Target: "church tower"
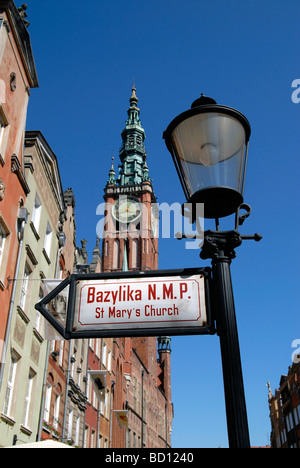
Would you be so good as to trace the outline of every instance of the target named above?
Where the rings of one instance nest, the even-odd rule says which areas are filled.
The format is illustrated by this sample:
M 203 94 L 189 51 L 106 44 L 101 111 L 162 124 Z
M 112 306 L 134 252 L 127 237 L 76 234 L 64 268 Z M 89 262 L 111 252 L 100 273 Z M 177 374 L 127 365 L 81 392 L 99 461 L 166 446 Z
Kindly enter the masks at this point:
M 122 143 L 119 153 L 120 162 L 117 176 L 113 159 L 104 193 L 105 209 L 104 231 L 102 249 L 102 272 L 142 271 L 158 269 L 158 215 L 155 195 L 149 173 L 145 144 L 145 132 L 141 123 L 135 86 L 133 86 L 125 127 L 121 133 Z M 114 338 L 113 360 L 114 364 L 113 372 L 115 384 L 113 390 L 113 409 L 116 415 L 120 410 L 128 411 L 128 425 L 125 438 L 124 428 L 119 427 L 116 417 L 112 417 L 112 447 L 170 447 L 170 438 L 172 419 L 170 381 L 170 348 L 158 353 L 156 337 Z
M 104 199 L 106 203 L 103 249 L 103 272 L 115 271 L 156 270 L 158 266 L 158 241 L 156 235 L 157 225 L 156 200 L 148 170 L 146 152 L 144 143 L 145 133 L 140 120 L 140 111 L 137 106 L 138 100 L 135 87 L 133 85 L 128 112 L 128 118 L 125 127 L 121 133 L 122 143 L 119 153 L 120 160 L 118 177 L 116 177 L 113 159 L 105 191 Z

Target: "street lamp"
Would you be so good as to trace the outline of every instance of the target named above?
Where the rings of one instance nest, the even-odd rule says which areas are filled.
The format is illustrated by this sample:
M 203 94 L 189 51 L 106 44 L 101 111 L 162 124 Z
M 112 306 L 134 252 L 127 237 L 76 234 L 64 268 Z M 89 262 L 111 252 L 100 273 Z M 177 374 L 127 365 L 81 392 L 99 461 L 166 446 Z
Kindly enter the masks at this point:
M 235 248 L 241 245 L 243 239 L 253 239 L 257 241 L 262 238 L 258 233 L 253 236 L 241 236 L 237 230 L 251 211 L 250 207 L 243 203 L 243 197 L 249 138 L 251 131 L 250 124 L 244 115 L 234 109 L 216 104 L 214 99 L 202 95 L 192 105 L 190 109 L 177 116 L 169 125 L 163 135 L 166 145 L 172 156 L 188 203 L 192 205 L 193 221 L 196 221 L 196 203 L 204 203 L 204 218 L 216 219 L 216 231 L 210 230 L 204 232 L 204 240 L 200 257 L 204 259 L 212 258 L 212 291 L 211 298 L 221 349 L 229 444 L 231 448 L 250 448 L 250 442 L 245 397 L 238 335 L 230 268 L 231 261 L 235 256 Z M 235 230 L 219 231 L 219 218 L 236 213 Z M 246 215 L 238 216 L 241 208 L 246 208 Z
M 243 196 L 248 144 L 251 131 L 249 122 L 241 113 L 234 109 L 216 104 L 216 100 L 202 96 L 193 103 L 190 109 L 176 117 L 170 124 L 164 134 L 166 144 L 173 158 L 187 201 L 192 204 L 204 202 L 205 218 L 220 218 L 234 213 L 243 201 Z

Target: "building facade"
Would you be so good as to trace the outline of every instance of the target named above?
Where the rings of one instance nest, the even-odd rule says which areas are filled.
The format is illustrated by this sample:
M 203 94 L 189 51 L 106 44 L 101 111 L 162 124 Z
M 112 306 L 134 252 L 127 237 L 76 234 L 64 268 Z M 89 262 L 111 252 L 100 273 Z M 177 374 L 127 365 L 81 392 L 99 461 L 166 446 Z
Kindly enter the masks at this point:
M 87 377 L 88 386 L 87 395 L 88 398 L 85 425 L 85 448 L 109 448 L 111 444 L 111 433 L 110 429 L 111 419 L 111 409 L 112 365 L 112 339 L 95 338 L 89 340 L 89 355 Z
M 279 388 L 273 394 L 269 383 L 268 382 L 269 390 L 268 399 L 269 403 L 271 427 L 271 448 L 300 448 L 300 359 L 299 361 L 300 356 L 298 354 L 297 361 L 293 365 L 289 367 L 288 374 L 281 376 Z
M 66 406 L 68 399 L 68 381 L 70 357 L 70 342 L 62 340 L 54 333 L 51 337 L 51 330 L 48 334 L 47 353 L 44 375 L 41 410 L 41 418 L 38 433 L 37 440 L 43 440 L 51 438 L 61 441 L 65 434 Z M 73 273 L 76 244 L 75 217 L 75 199 L 72 189 L 68 189 L 63 193 L 64 205 L 64 210 L 61 214 L 58 233 L 59 245 L 55 275 L 56 281 L 45 281 L 43 295 L 47 294 L 57 283 Z M 27 132 L 25 154 L 29 149 L 36 132 Z
M 133 86 L 126 124 L 121 134 L 122 144 L 119 155 L 121 163 L 117 177 L 112 163 L 104 195 L 105 204 L 105 217 L 102 258 L 103 272 L 158 270 L 158 239 L 156 234 L 158 221 L 156 209 L 156 199 L 152 183 L 150 178 L 144 141 L 145 133 L 141 123 L 135 86 Z M 173 413 L 171 399 L 171 373 L 170 366 L 171 350 L 169 337 L 160 338 L 158 354 L 156 337 L 141 338 L 119 338 L 113 340 L 113 372 L 114 384 L 111 392 L 112 398 L 112 447 L 170 447 Z
M 23 223 L 18 270 L 18 275 L 10 279 L 12 292 L 10 306 L 10 319 L 7 323 L 8 344 L 3 362 L 2 382 L 0 394 L 0 423 L 1 445 L 10 445 L 14 439 L 29 442 L 35 441 L 41 421 L 41 408 L 45 366 L 48 358 L 45 326 L 45 321 L 35 309 L 34 306 L 44 294 L 44 281 L 48 278 L 54 279 L 57 275 L 59 262 L 59 227 L 61 223 L 61 215 L 64 211 L 64 201 L 58 166 L 56 157 L 40 131 L 26 135 L 26 150 L 24 154 L 24 178 L 29 190 L 24 202 L 23 209 L 27 214 L 27 222 Z M 63 389 L 58 387 L 56 392 L 61 393 Z
M 1 305 L 0 312 L 0 356 L 4 351 L 7 335 L 6 325 L 9 320 L 11 299 L 13 287 L 13 283 L 8 283 L 6 278 L 15 278 L 19 261 L 21 239 L 25 212 L 20 210 L 24 205 L 26 197 L 30 191 L 25 179 L 23 150 L 25 126 L 30 89 L 38 87 L 38 81 L 28 32 L 25 24 L 13 1 L 9 0 L 0 0 L 0 7 L 0 301 Z M 16 229 L 16 219 L 19 220 Z

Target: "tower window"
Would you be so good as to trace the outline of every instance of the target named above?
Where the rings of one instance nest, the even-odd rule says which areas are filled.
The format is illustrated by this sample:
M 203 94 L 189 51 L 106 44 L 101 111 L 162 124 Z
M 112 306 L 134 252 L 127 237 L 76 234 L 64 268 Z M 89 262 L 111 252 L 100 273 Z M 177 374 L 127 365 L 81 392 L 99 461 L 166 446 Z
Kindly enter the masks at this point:
M 135 145 L 134 144 L 134 135 L 128 135 L 128 144 L 131 146 Z
M 138 239 L 134 239 L 132 243 L 132 268 L 137 268 L 139 266 L 138 257 Z
M 113 264 L 113 269 L 119 269 L 120 267 L 120 242 L 117 238 L 114 242 L 114 247 Z

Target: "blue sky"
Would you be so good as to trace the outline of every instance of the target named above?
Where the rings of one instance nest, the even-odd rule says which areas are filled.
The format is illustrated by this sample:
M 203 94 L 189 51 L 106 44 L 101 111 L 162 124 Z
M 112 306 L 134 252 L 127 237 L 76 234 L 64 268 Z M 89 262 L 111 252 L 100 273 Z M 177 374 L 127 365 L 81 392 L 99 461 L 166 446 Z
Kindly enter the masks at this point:
M 300 79 L 299 54 L 299 6 L 296 0 L 285 2 L 270 0 L 249 2 L 217 0 L 203 2 L 196 0 L 54 0 L 50 3 L 30 0 L 27 9 L 32 45 L 41 88 L 32 90 L 28 112 L 27 129 L 41 131 L 58 157 L 63 188 L 73 187 L 76 199 L 77 242 L 86 237 L 90 254 L 95 244 L 97 223 L 96 208 L 101 203 L 112 155 L 117 163 L 122 131 L 125 123 L 133 79 L 136 85 L 142 123 L 146 133 L 146 147 L 150 172 L 159 203 L 185 202 L 184 196 L 169 154 L 162 138 L 162 133 L 174 117 L 190 107 L 191 103 L 203 93 L 214 98 L 218 103 L 235 108 L 246 115 L 252 126 L 244 201 L 252 206 L 252 213 L 241 229 L 242 234 L 262 233 L 262 242 L 245 241 L 237 250 L 237 258 L 231 263 L 251 441 L 252 446 L 269 444 L 270 427 L 266 384 L 269 379 L 273 390 L 278 387 L 281 374 L 285 374 L 291 364 L 292 342 L 300 338 L 298 293 L 299 289 L 298 254 L 296 235 L 299 231 L 298 194 L 300 140 L 299 135 L 300 105 L 292 102 L 292 80 Z M 228 447 L 219 341 L 217 336 L 173 337 L 172 344 L 172 392 L 175 411 L 172 439 L 173 447 Z M 187 250 L 183 241 L 161 239 L 159 267 L 163 269 L 208 266 L 210 262 L 200 260 L 198 250 Z M 205 228 L 213 227 L 207 221 Z

